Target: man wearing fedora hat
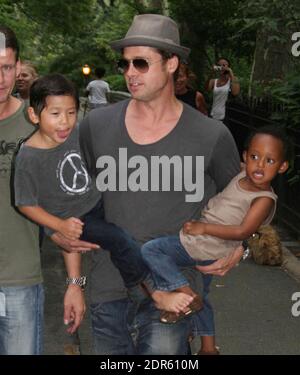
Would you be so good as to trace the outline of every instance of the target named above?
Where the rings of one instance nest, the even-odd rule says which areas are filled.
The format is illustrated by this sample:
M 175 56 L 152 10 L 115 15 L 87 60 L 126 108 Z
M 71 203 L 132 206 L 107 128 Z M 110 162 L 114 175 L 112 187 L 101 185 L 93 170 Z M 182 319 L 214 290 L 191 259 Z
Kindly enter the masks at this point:
M 226 127 L 176 99 L 174 92 L 174 76 L 181 60 L 186 60 L 190 52 L 188 48 L 181 46 L 177 24 L 168 17 L 152 14 L 136 15 L 124 39 L 110 43 L 113 49 L 122 53 L 123 57 L 118 61 L 118 68 L 124 75 L 131 98 L 108 107 L 91 111 L 80 125 L 80 141 L 89 171 L 96 178 L 98 189 L 101 191 L 107 220 L 125 229 L 141 244 L 156 237 L 177 233 L 185 221 L 196 218 L 209 199 L 224 187 L 239 170 L 239 158 L 233 139 Z M 203 351 L 214 351 L 214 327 L 212 310 L 206 298 L 212 275 L 203 275 L 204 307 L 196 318 L 182 320 L 174 324 L 162 324 L 159 319 L 159 311 L 151 300 L 138 288 L 128 297 L 119 274 L 112 264 L 106 251 L 93 251 L 90 281 L 90 291 L 92 324 L 97 354 L 188 354 L 187 338 L 190 334 L 192 319 L 198 319 L 204 328 L 193 333 L 212 337 Z M 204 273 L 223 275 L 239 261 L 242 255 L 241 249 L 236 249 L 230 256 L 203 268 Z M 68 251 L 88 250 L 91 245 L 80 241 L 68 241 L 54 234 L 53 239 Z M 198 178 L 199 168 L 203 174 L 201 181 L 204 189 L 202 198 L 190 193 L 198 188 L 191 182 Z M 66 307 L 76 315 L 76 305 L 80 297 L 73 294 L 65 299 Z M 160 172 L 154 173 L 153 163 L 160 159 Z M 205 161 L 199 167 L 196 161 L 200 158 Z

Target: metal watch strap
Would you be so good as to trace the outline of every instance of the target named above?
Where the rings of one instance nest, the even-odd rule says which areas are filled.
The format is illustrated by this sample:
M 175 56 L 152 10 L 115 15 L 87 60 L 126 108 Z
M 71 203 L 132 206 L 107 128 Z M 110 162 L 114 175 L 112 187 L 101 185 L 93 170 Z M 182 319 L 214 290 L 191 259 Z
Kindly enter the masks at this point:
M 244 251 L 242 258 L 244 260 L 245 260 L 249 257 L 250 253 L 250 250 L 248 246 Z
M 245 239 L 242 243 L 242 244 L 244 251 L 242 258 L 242 260 L 246 260 L 249 256 L 250 255 L 250 251 L 248 243 L 247 239 L 246 241 Z
M 83 289 L 86 284 L 86 276 L 82 276 L 77 278 L 76 277 L 72 278 L 66 278 L 66 285 L 71 285 L 71 284 L 80 286 Z

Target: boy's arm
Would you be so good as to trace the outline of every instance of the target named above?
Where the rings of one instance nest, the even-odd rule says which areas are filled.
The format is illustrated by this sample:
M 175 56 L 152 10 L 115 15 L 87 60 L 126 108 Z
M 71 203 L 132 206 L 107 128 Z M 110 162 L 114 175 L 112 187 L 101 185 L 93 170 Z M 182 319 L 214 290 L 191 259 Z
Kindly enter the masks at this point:
M 64 324 L 69 326 L 67 330 L 70 334 L 75 332 L 81 323 L 86 309 L 84 295 L 82 288 L 78 285 L 74 284 L 70 284 L 67 288 L 64 298 Z M 77 278 L 81 277 L 81 255 L 78 253 L 68 253 L 64 251 L 63 252 L 64 259 L 67 272 L 69 278 Z
M 58 232 L 64 235 L 67 239 L 73 240 L 79 238 L 82 232 L 82 228 L 83 224 L 80 219 L 71 217 L 67 219 L 62 219 L 49 213 L 39 206 L 18 206 L 19 211 L 29 218 L 34 221 L 38 224 L 45 227 L 52 229 L 54 232 Z
M 254 200 L 248 212 L 240 225 L 231 225 L 213 224 L 201 222 L 189 222 L 184 225 L 184 232 L 188 234 L 197 235 L 205 235 L 203 234 L 214 236 L 226 240 L 242 240 L 246 239 L 254 233 L 265 220 L 268 216 L 274 204 L 274 199 L 267 197 L 261 197 Z

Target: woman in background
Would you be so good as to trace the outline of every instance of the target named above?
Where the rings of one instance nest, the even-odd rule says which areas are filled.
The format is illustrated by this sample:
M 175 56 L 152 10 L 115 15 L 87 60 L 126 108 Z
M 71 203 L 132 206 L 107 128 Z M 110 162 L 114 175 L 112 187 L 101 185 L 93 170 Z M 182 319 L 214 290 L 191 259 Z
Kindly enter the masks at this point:
M 233 96 L 239 95 L 240 90 L 240 86 L 237 77 L 235 77 L 233 72 L 230 66 L 228 59 L 220 58 L 217 63 L 218 64 L 213 66 L 212 71 L 214 75 L 219 71 L 219 78 L 209 78 L 206 83 L 205 87 L 207 91 L 213 91 L 213 102 L 210 115 L 213 118 L 222 122 L 225 118 L 226 112 L 226 107 L 225 107 L 228 97 L 230 91 Z
M 196 75 L 192 72 L 186 64 L 181 63 L 179 67 L 178 75 L 175 84 L 175 93 L 177 98 L 182 101 L 190 105 L 201 112 L 206 115 L 208 114 L 206 103 L 204 97 L 200 92 L 193 89 L 193 83 L 196 79 Z
M 21 63 L 21 71 L 16 81 L 16 86 L 19 97 L 24 101 L 27 106 L 29 106 L 29 91 L 32 84 L 38 77 L 37 71 L 36 70 L 32 63 L 28 61 L 25 61 Z

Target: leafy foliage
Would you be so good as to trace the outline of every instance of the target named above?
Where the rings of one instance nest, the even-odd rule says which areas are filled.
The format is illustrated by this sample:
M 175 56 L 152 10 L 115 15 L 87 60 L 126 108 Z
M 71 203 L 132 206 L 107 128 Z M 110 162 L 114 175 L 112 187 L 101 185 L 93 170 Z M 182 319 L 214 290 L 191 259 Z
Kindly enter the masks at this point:
M 274 113 L 272 117 L 274 119 L 286 123 L 288 127 L 296 127 L 300 128 L 300 77 L 299 73 L 295 73 L 287 76 L 285 82 L 277 82 L 276 86 L 271 88 L 270 92 L 274 100 L 284 105 L 285 110 L 282 112 Z
M 127 91 L 127 88 L 125 80 L 123 76 L 121 75 L 109 75 L 111 76 L 106 76 L 105 80 L 109 83 L 110 87 L 112 90 L 121 91 Z
M 99 65 L 105 67 L 113 85 L 124 88 L 122 79 L 116 75 L 114 62 L 118 56 L 110 49 L 108 41 L 123 38 L 134 15 L 138 13 L 167 13 L 180 24 L 182 43 L 192 49 L 190 65 L 198 77 L 198 86 L 201 92 L 208 72 L 216 58 L 222 55 L 230 59 L 235 73 L 239 78 L 243 91 L 247 91 L 255 47 L 257 30 L 263 27 L 270 32 L 270 38 L 274 39 L 283 38 L 281 31 L 282 24 L 297 31 L 296 27 L 299 23 L 300 17 L 299 2 L 295 0 L 250 0 L 246 2 L 242 0 L 192 0 L 188 1 L 178 0 L 77 0 L 70 1 L 52 0 L 38 1 L 34 0 L 0 0 L 0 23 L 9 25 L 15 30 L 21 45 L 21 58 L 33 61 L 41 74 L 52 72 L 60 72 L 67 75 L 83 88 L 85 84 L 81 69 L 84 64 L 89 64 L 93 70 Z

